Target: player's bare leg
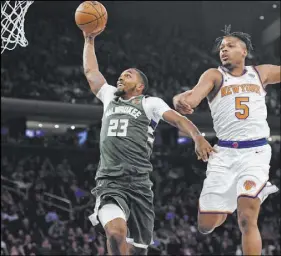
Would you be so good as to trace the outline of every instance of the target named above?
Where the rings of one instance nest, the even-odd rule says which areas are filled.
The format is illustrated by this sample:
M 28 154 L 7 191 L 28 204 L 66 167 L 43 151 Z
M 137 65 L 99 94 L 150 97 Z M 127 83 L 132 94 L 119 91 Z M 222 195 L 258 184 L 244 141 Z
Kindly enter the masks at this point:
M 198 211 L 198 229 L 200 233 L 204 234 L 208 234 L 212 232 L 215 228 L 223 224 L 225 221 L 227 217 L 227 214 L 220 214 L 204 213 L 200 213 L 200 211 Z
M 262 249 L 262 243 L 260 234 L 257 223 L 261 203 L 259 198 L 254 199 L 245 197 L 240 197 L 238 200 L 238 205 L 237 210 L 239 227 L 242 234 L 242 246 L 244 255 L 261 255 Z
M 106 224 L 104 228 L 106 233 L 107 239 L 107 244 L 108 254 L 111 255 L 128 255 L 128 245 L 126 241 L 127 231 L 127 225 L 125 220 L 121 218 L 116 218 Z

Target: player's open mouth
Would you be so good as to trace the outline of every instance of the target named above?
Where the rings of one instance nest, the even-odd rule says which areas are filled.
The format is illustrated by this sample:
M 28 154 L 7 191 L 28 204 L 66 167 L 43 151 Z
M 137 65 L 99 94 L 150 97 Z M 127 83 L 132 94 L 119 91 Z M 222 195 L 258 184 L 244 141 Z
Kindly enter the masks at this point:
M 228 60 L 228 56 L 223 55 L 222 58 L 223 62 L 224 61 Z

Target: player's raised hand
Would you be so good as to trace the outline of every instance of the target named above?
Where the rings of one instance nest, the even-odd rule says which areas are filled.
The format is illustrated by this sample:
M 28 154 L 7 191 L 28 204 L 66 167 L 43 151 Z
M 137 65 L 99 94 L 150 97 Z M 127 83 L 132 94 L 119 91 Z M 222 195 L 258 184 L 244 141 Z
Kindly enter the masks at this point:
M 207 162 L 209 158 L 209 157 L 213 152 L 217 153 L 217 152 L 209 143 L 203 136 L 198 136 L 196 140 L 195 141 L 195 151 L 199 161 L 200 160 L 202 159 L 205 162 Z
M 87 32 L 83 31 L 83 34 L 85 38 L 91 37 L 94 38 L 100 34 L 104 31 L 104 28 L 99 31 L 97 32 Z
M 192 114 L 194 111 L 185 99 L 185 96 L 183 95 L 179 95 L 175 97 L 174 102 L 174 106 L 176 110 L 180 113 L 184 115 L 188 114 Z M 188 90 L 190 91 L 185 92 L 186 97 L 187 96 L 192 94 L 192 90 Z

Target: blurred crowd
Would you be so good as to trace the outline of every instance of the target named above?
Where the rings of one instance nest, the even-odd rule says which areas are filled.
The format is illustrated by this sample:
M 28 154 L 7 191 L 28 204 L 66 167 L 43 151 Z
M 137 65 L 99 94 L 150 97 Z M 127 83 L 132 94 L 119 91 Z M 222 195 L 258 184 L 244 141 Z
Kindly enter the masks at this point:
M 65 147 L 60 144 L 43 146 L 38 144 L 28 143 L 23 139 L 16 142 L 10 140 L 2 141 L 1 170 L 1 255 L 106 255 L 106 243 L 104 231 L 100 225 L 93 227 L 87 218 L 93 211 L 95 199 L 89 192 L 95 186 L 94 177 L 99 158 L 99 153 L 96 146 L 82 149 L 74 145 Z M 155 196 L 155 209 L 156 217 L 155 222 L 154 243 L 149 250 L 149 254 L 168 255 L 242 255 L 241 246 L 241 236 L 237 224 L 236 213 L 228 217 L 226 223 L 207 236 L 200 234 L 197 230 L 197 211 L 198 199 L 205 176 L 205 163 L 197 161 L 191 144 L 168 146 L 155 146 L 152 161 L 154 168 L 151 178 L 154 184 L 153 189 Z M 263 255 L 280 255 L 280 194 L 274 194 L 267 199 L 262 206 L 259 221 L 259 225 L 263 240 Z M 271 165 L 270 180 L 280 188 L 280 141 L 271 142 L 273 153 Z
M 96 39 L 96 50 L 100 69 L 110 84 L 115 85 L 119 75 L 125 68 L 136 67 L 146 72 L 150 82 L 150 87 L 148 94 L 163 98 L 170 106 L 172 102 L 172 97 L 176 94 L 189 89 L 193 87 L 202 73 L 210 67 L 217 67 L 219 63 L 217 58 L 212 55 L 212 45 L 206 45 L 197 34 L 191 31 L 187 32 L 182 27 L 174 27 L 170 29 L 161 30 L 143 22 L 135 22 L 123 24 L 121 20 L 114 28 L 109 27 Z M 83 72 L 82 63 L 83 39 L 81 31 L 71 22 L 63 18 L 50 16 L 27 24 L 25 28 L 29 42 L 29 46 L 25 48 L 17 47 L 14 51 L 4 53 L 1 59 L 1 95 L 7 97 L 27 98 L 75 103 L 101 104 L 99 100 L 91 93 Z M 271 88 L 267 99 L 269 111 L 274 114 L 280 114 L 280 85 Z M 265 58 L 258 52 L 256 59 L 258 63 L 280 64 L 280 58 L 267 56 Z M 205 99 L 197 110 L 205 111 L 209 108 Z

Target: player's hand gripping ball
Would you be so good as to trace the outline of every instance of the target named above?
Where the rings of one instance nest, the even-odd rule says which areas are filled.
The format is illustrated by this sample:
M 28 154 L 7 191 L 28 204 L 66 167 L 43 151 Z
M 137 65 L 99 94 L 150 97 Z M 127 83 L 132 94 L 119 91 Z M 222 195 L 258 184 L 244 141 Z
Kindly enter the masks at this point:
M 82 30 L 87 33 L 99 33 L 99 32 L 104 30 L 107 23 L 107 19 L 108 17 L 106 8 L 100 3 L 97 1 L 86 1 L 82 3 L 81 3 L 77 9 L 76 8 L 75 17 L 75 21 L 78 27 Z

